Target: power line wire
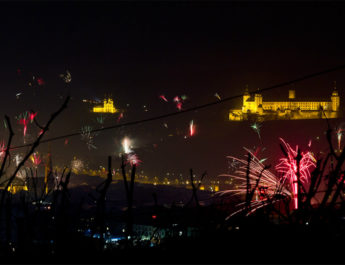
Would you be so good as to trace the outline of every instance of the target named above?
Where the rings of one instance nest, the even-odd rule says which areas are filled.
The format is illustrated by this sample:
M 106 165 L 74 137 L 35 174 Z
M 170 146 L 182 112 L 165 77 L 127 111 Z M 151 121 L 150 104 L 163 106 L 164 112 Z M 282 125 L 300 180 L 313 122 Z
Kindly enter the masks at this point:
M 187 109 L 176 112 L 166 114 L 145 119 L 114 125 L 97 129 L 92 130 L 89 132 L 96 132 L 108 130 L 126 126 L 130 126 L 143 123 L 161 119 L 173 116 L 180 115 L 184 113 L 190 112 L 208 107 L 226 102 L 243 96 L 243 94 L 239 94 L 237 95 L 231 96 L 217 101 L 197 106 Z M 296 79 L 278 84 L 265 88 L 249 92 L 251 94 L 255 93 L 262 92 L 289 85 L 309 79 L 322 75 L 332 72 L 338 71 L 344 69 L 345 69 L 345 64 L 336 67 L 315 73 L 310 74 Z M 40 143 L 44 143 L 62 139 L 70 137 L 77 136 L 81 134 L 81 132 L 77 132 L 50 138 L 41 141 Z M 34 144 L 33 143 L 27 144 L 16 146 L 9 149 L 17 149 L 31 146 Z

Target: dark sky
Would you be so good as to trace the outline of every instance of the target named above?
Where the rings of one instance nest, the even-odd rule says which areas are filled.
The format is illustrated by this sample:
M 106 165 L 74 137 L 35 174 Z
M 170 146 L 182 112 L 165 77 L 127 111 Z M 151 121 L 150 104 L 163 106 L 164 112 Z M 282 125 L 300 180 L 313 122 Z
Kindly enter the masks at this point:
M 125 110 L 122 123 L 177 111 L 172 101 L 172 97 L 184 95 L 188 97 L 182 108 L 188 108 L 217 100 L 214 94 L 226 97 L 241 93 L 247 83 L 250 89 L 262 88 L 345 63 L 344 4 L 340 2 L 201 2 L 154 1 L 150 2 L 91 2 L 28 2 L 22 2 L 0 2 L 0 59 L 1 115 L 9 114 L 16 130 L 15 144 L 23 144 L 22 127 L 16 124 L 15 115 L 31 109 L 38 111 L 38 120 L 42 123 L 48 119 L 51 112 L 58 108 L 62 102 L 61 96 L 71 95 L 72 99 L 67 110 L 56 121 L 47 137 L 74 132 L 86 125 L 98 128 L 97 115 L 90 113 L 91 105 L 82 103 L 82 99 L 102 98 L 107 94 L 111 94 L 118 108 Z M 143 162 L 140 168 L 149 174 L 163 175 L 167 172 L 187 174 L 191 166 L 198 174 L 206 170 L 213 176 L 227 171 L 226 155 L 244 156 L 243 146 L 251 148 L 260 144 L 258 137 L 248 122 L 236 123 L 228 121 L 228 109 L 242 104 L 240 99 L 198 111 L 140 125 L 102 132 L 95 139 L 97 149 L 89 151 L 79 137 L 70 138 L 68 146 L 64 146 L 64 140 L 53 142 L 51 147 L 57 164 L 67 164 L 75 156 L 93 165 L 105 164 L 107 155 L 117 156 L 121 150 L 120 143 L 124 135 L 134 139 L 134 150 Z M 277 122 L 262 123 L 261 135 L 266 149 L 262 156 L 271 158 L 273 164 L 280 154 L 278 137 L 283 137 L 289 142 L 305 147 L 310 139 L 323 135 L 326 128 L 326 121 L 305 121 Z M 298 96 L 327 98 L 331 95 L 334 79 L 343 99 L 345 81 L 344 70 L 293 85 Z M 283 87 L 263 94 L 264 98 L 286 95 L 289 87 Z M 197 133 L 193 138 L 185 139 L 191 119 L 197 125 Z M 72 73 L 72 82 L 66 85 L 58 76 L 67 69 Z M 30 87 L 32 76 L 44 78 L 45 85 Z M 117 116 L 106 117 L 105 125 L 117 124 Z M 158 98 L 162 93 L 171 101 L 167 104 Z M 43 144 L 38 151 L 45 152 L 49 145 Z M 34 134 L 34 126 L 30 124 L 28 133 Z M 337 126 L 343 122 L 332 120 L 332 126 Z M 5 130 L 1 126 L 1 136 L 5 139 Z M 17 100 L 16 96 L 18 92 L 24 93 Z M 319 151 L 319 146 L 314 144 L 315 151 Z M 144 104 L 149 111 L 144 111 Z

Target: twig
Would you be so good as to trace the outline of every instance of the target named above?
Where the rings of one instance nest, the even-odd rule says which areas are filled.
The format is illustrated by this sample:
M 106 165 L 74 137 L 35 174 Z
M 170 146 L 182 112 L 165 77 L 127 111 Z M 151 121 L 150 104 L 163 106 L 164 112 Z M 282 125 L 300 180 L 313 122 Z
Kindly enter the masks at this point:
M 200 206 L 197 195 L 197 187 L 195 187 L 194 182 L 194 178 L 193 171 L 191 168 L 190 171 L 191 182 L 193 195 L 192 195 L 195 201 L 197 207 L 199 207 Z
M 8 141 L 7 145 L 3 162 L 0 169 L 0 179 L 3 175 L 4 167 L 6 163 L 6 161 L 10 153 L 10 147 L 12 140 L 12 139 L 14 135 L 11 125 L 9 117 L 6 114 L 5 116 L 6 122 L 10 132 Z
M 248 153 L 247 165 L 246 178 L 246 201 L 245 208 L 247 213 L 250 212 L 250 188 L 251 190 L 250 183 L 250 176 L 249 178 L 250 173 L 250 169 L 251 155 L 252 154 Z
M 332 129 L 329 128 L 327 131 L 326 138 L 327 136 L 327 140 L 329 144 L 331 155 L 332 155 L 338 160 L 339 158 L 335 153 L 331 138 L 331 135 Z
M 125 168 L 124 156 L 122 156 L 122 161 L 121 166 L 123 179 L 125 188 L 128 206 L 127 209 L 127 226 L 126 233 L 127 239 L 125 240 L 131 244 L 130 236 L 132 236 L 133 223 L 132 216 L 133 197 L 134 187 L 136 167 L 135 163 L 132 167 L 130 183 L 128 186 L 128 183 Z
M 251 201 L 256 190 L 258 186 L 261 179 L 262 175 L 264 171 L 270 168 L 270 164 L 269 166 L 264 166 L 264 167 L 261 171 L 256 181 L 255 187 L 251 190 L 249 197 L 250 202 Z
M 33 120 L 36 126 L 42 130 L 45 128 L 39 124 L 35 116 L 33 119 Z M 32 113 L 35 113 L 35 111 L 31 110 Z
M 112 181 L 112 173 L 111 160 L 111 156 L 108 156 L 108 175 L 106 180 L 104 186 L 100 192 L 100 195 L 97 201 L 97 212 L 98 222 L 100 229 L 100 249 L 102 252 L 104 245 L 104 237 L 103 235 L 105 231 L 105 202 L 106 194 L 110 185 Z

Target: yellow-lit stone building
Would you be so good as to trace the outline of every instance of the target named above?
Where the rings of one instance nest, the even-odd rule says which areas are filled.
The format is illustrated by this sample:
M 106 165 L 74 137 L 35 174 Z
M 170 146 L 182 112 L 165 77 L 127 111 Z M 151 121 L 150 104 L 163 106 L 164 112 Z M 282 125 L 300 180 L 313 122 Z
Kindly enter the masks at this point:
M 250 95 L 247 87 L 243 96 L 243 104 L 241 109 L 236 109 L 230 110 L 229 116 L 229 120 L 234 121 L 248 120 L 252 117 L 260 120 L 287 119 L 312 119 L 333 118 L 337 118 L 341 115 L 339 111 L 340 105 L 340 98 L 335 86 L 334 89 L 329 99 L 330 100 L 312 101 L 300 101 L 296 100 L 295 95 L 296 95 L 295 90 L 289 90 L 288 100 L 284 101 L 264 101 L 262 94 L 256 93 Z
M 112 99 L 108 98 L 109 99 L 104 99 L 103 106 L 96 106 L 93 108 L 93 112 L 98 113 L 115 113 L 119 111 L 114 107 L 114 103 Z
M 15 194 L 18 192 L 23 191 L 28 191 L 28 188 L 26 184 L 22 183 L 13 183 L 7 188 L 9 189 L 7 189 L 10 193 Z

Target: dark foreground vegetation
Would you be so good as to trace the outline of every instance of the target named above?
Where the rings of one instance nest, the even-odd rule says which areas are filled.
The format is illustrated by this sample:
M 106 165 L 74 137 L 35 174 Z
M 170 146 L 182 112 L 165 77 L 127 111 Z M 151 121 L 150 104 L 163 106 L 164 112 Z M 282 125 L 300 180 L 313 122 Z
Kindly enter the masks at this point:
M 19 171 L 38 145 L 51 123 L 67 105 L 68 98 L 62 108 L 54 113 L 28 154 L 12 173 L 6 172 L 13 134 L 9 119 L 6 118 L 10 134 L 6 151 L 0 170 L 0 177 L 4 186 L 0 198 L 0 259 L 4 263 L 179 263 L 338 263 L 344 260 L 343 256 L 345 243 L 344 163 L 345 153 L 335 154 L 330 137 L 331 130 L 326 134 L 331 150 L 327 156 L 317 162 L 317 167 L 313 172 L 307 188 L 298 181 L 300 191 L 298 199 L 299 210 L 291 210 L 291 198 L 282 196 L 279 191 L 261 200 L 267 205 L 252 213 L 251 204 L 255 188 L 248 185 L 243 211 L 227 219 L 232 210 L 231 198 L 215 196 L 207 205 L 200 202 L 198 191 L 199 186 L 206 173 L 196 180 L 191 169 L 191 200 L 183 205 L 173 201 L 169 206 L 160 204 L 158 194 L 152 193 L 152 206 L 137 208 L 134 204 L 136 166 L 132 166 L 130 175 L 127 174 L 124 157 L 121 165 L 125 195 L 125 208 L 112 209 L 111 202 L 107 202 L 107 193 L 112 182 L 112 168 L 111 157 L 108 158 L 108 176 L 92 193 L 88 193 L 79 200 L 71 200 L 72 193 L 69 187 L 71 172 L 68 168 L 56 179 L 52 180 L 50 171 L 46 181 L 41 181 L 35 170 L 27 169 L 26 180 L 29 190 L 12 194 L 9 190 Z M 296 156 L 297 166 L 300 158 Z

